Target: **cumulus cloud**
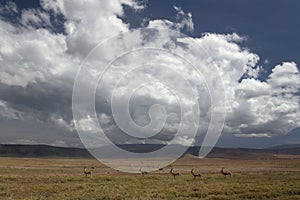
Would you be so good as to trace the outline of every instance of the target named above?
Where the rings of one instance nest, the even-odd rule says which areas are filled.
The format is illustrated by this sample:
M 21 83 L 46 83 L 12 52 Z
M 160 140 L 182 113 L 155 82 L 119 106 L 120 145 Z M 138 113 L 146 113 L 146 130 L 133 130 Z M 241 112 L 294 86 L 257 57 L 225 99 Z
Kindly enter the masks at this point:
M 21 15 L 21 24 L 28 27 L 29 26 L 31 26 L 38 27 L 42 25 L 45 26 L 52 26 L 50 20 L 50 16 L 45 12 L 43 12 L 39 10 L 31 9 L 27 9 L 29 10 L 24 10 Z
M 227 113 L 223 132 L 235 134 L 242 137 L 268 137 L 285 134 L 299 126 L 299 95 L 300 77 L 297 64 L 293 62 L 284 62 L 274 67 L 271 73 L 266 80 L 260 80 L 259 74 L 264 67 L 258 65 L 259 55 L 241 47 L 239 43 L 247 39 L 236 34 L 226 34 L 206 33 L 196 38 L 183 36 L 174 40 L 169 29 L 193 32 L 192 13 L 186 13 L 179 7 L 173 6 L 177 13 L 177 22 L 161 19 L 151 20 L 146 27 L 156 31 L 152 33 L 129 29 L 129 24 L 125 23 L 118 17 L 124 15 L 123 4 L 136 10 L 143 9 L 145 5 L 130 0 L 108 1 L 73 1 L 69 0 L 59 1 L 50 1 L 42 0 L 40 9 L 28 9 L 20 11 L 19 24 L 12 23 L 4 17 L 0 18 L 0 37 L 2 38 L 0 48 L 0 118 L 26 120 L 39 120 L 67 132 L 75 134 L 75 126 L 87 134 L 92 145 L 94 140 L 98 122 L 113 142 L 119 143 L 138 142 L 149 143 L 153 142 L 166 143 L 172 139 L 181 126 L 185 131 L 192 127 L 198 127 L 198 135 L 205 134 L 210 124 L 212 106 L 211 97 L 215 98 L 214 107 L 223 106 Z M 96 106 L 97 116 L 90 116 L 82 109 L 82 119 L 74 122 L 72 114 L 72 92 L 75 76 L 83 60 L 96 45 L 115 35 L 126 32 L 125 37 L 117 37 L 89 63 L 95 66 L 86 72 L 84 85 L 98 78 L 103 68 L 99 67 L 106 63 L 112 55 L 137 46 L 155 46 L 176 51 L 192 63 L 196 63 L 204 77 L 200 76 L 179 59 L 167 53 L 138 52 L 125 56 L 113 63 L 113 67 L 107 71 L 103 79 L 103 85 L 96 90 Z M 135 123 L 145 126 L 151 122 L 149 112 L 152 105 L 157 104 L 163 105 L 167 114 L 165 126 L 154 136 L 140 140 L 125 133 L 117 126 L 112 112 L 110 99 L 117 84 L 117 103 L 121 105 L 125 103 L 121 96 L 132 88 L 136 89 L 129 106 L 130 115 Z M 191 117 L 194 109 L 182 114 L 180 108 L 190 108 L 196 104 L 200 107 L 199 124 L 192 120 L 180 125 L 180 114 Z M 52 31 L 53 27 L 50 17 L 63 16 L 63 33 Z M 197 102 L 193 102 L 191 91 L 184 84 L 180 84 L 180 76 L 186 77 L 187 80 L 197 92 Z M 188 133 L 186 136 L 177 138 L 176 142 L 185 145 L 197 142 Z M 4 8 L 7 12 L 19 12 L 15 3 L 7 3 Z M 163 112 L 158 112 L 153 115 L 153 120 L 158 122 L 163 119 Z M 145 67 L 125 73 L 132 64 Z M 69 145 L 68 141 L 54 140 L 49 143 L 63 145 Z M 208 92 L 204 86 L 206 82 L 214 86 L 214 91 Z M 225 89 L 226 105 L 221 94 L 221 79 Z M 182 98 L 179 102 L 173 90 L 182 92 Z M 135 87 L 146 82 L 154 82 L 143 87 Z M 150 62 L 161 65 L 155 68 Z
M 231 107 L 228 113 L 228 122 L 231 121 L 229 125 L 231 124 L 232 131 L 238 133 L 238 135 L 249 134 L 260 136 L 265 135 L 271 136 L 285 134 L 297 127 L 299 127 L 299 123 L 297 119 L 300 117 L 298 108 L 299 98 L 299 94 L 296 94 L 299 89 L 299 79 L 300 81 L 299 71 L 295 63 L 291 62 L 285 62 L 280 65 L 275 66 L 268 78 L 265 82 L 255 79 L 244 79 L 238 86 L 235 91 L 234 104 L 236 106 Z

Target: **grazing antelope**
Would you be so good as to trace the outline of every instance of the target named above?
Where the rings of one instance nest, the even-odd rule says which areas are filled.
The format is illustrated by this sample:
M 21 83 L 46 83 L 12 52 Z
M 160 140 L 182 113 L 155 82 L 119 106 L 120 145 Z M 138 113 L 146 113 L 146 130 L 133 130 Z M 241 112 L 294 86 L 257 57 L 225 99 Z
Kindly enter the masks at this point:
M 86 177 L 89 175 L 91 176 L 92 174 L 93 169 L 94 171 L 94 167 L 90 168 L 92 169 L 88 171 L 86 166 L 85 168 L 84 166 L 84 173 Z
M 158 166 L 158 170 L 159 172 L 164 170 L 164 168 L 159 166 L 158 164 L 157 168 Z
M 148 173 L 147 171 L 142 171 L 141 168 L 139 170 L 142 176 L 149 174 Z
M 180 175 L 178 172 L 176 173 L 173 172 L 173 168 L 171 168 L 170 172 L 173 176 L 175 180 L 175 177 Z
M 202 175 L 200 173 L 196 174 L 194 173 L 194 169 L 193 170 L 192 168 L 191 173 L 193 176 L 195 180 L 196 177 L 200 177 L 201 179 Z
M 231 176 L 233 174 L 229 171 L 224 171 L 224 168 L 222 168 L 220 172 L 220 173 L 224 175 L 225 179 L 227 175 Z

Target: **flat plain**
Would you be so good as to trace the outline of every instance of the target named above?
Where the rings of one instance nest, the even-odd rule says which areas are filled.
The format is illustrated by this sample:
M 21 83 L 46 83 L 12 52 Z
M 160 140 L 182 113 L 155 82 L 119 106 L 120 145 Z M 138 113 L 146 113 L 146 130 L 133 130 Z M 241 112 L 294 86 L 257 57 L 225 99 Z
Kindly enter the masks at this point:
M 108 167 L 94 159 L 54 158 L 26 158 L 0 157 L 0 199 L 221 199 L 284 199 L 288 200 L 295 199 L 300 199 L 300 160 L 298 156 L 278 156 L 271 159 L 238 159 L 208 158 L 200 159 L 191 155 L 187 154 L 171 165 L 159 171 L 153 172 L 143 176 L 140 174 L 131 174 L 119 172 Z M 84 166 L 90 168 L 95 167 L 91 177 L 85 177 L 83 170 Z M 219 172 L 223 168 L 232 172 L 232 176 L 225 177 Z M 190 172 L 193 167 L 196 173 L 201 173 L 203 177 L 194 179 Z M 169 172 L 171 167 L 180 174 L 175 180 Z

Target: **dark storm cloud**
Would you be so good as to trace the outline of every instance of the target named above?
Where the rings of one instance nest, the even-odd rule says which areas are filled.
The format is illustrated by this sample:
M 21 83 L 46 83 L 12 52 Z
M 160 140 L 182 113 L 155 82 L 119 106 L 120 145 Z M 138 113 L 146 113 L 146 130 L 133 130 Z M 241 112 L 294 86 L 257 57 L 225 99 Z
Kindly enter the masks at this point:
M 25 88 L 18 86 L 8 86 L 0 83 L 0 87 L 1 99 L 5 101 L 8 106 L 21 112 L 26 113 L 26 115 L 38 116 L 38 118 L 42 120 L 46 120 L 52 116 L 62 116 L 66 120 L 70 122 L 72 118 L 71 106 L 72 102 L 72 88 L 66 84 L 62 85 L 56 85 L 47 83 L 34 83 L 28 84 Z
M 38 120 L 34 119 L 25 120 L 15 119 L 1 119 L 0 122 L 1 131 L 0 138 L 1 143 L 5 143 L 10 144 L 15 143 L 20 144 L 48 144 L 58 146 L 71 146 L 78 147 L 82 148 L 83 146 L 76 132 L 65 131 L 59 127 L 51 125 L 52 124 L 42 122 Z

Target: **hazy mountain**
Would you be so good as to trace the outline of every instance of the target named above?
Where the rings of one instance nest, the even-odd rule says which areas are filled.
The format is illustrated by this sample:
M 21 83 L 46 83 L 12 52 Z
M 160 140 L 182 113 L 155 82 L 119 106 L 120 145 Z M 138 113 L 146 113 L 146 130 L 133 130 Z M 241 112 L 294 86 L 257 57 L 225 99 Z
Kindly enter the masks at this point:
M 51 146 L 45 145 L 19 145 L 15 144 L 11 145 L 5 144 L 1 144 L 0 147 L 0 156 L 10 157 L 83 157 L 90 158 L 91 156 L 87 150 L 85 149 L 76 148 L 58 147 Z
M 268 148 L 269 149 L 287 149 L 300 148 L 300 144 L 287 144 L 285 145 L 278 145 Z
M 91 154 L 85 149 L 76 148 L 58 147 L 51 146 L 45 145 L 18 145 L 16 144 L 12 145 L 4 144 L 0 144 L 0 156 L 5 157 L 53 157 L 92 158 Z M 300 144 L 296 144 L 292 145 L 288 145 L 276 146 L 271 148 L 265 149 L 257 149 L 235 148 L 214 148 L 207 157 L 216 158 L 245 159 L 257 159 L 272 158 L 276 154 L 296 155 L 300 155 Z M 144 153 L 153 151 L 163 147 L 163 145 L 139 144 L 134 144 L 130 145 L 119 145 L 119 147 L 128 151 L 139 153 Z M 199 151 L 200 147 L 191 147 L 187 149 L 186 153 L 191 154 L 197 156 Z M 110 147 L 101 147 L 96 150 L 99 151 L 107 152 L 111 150 Z

